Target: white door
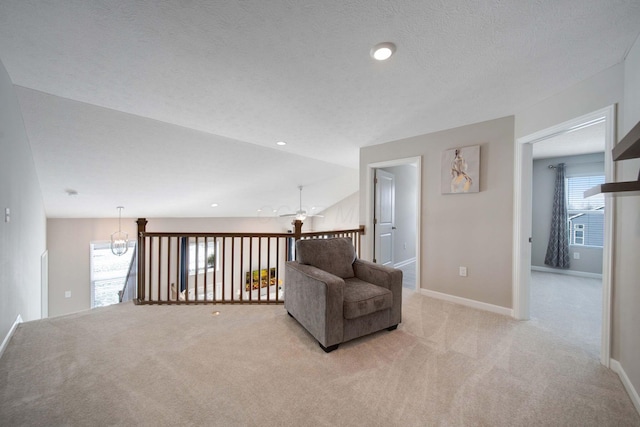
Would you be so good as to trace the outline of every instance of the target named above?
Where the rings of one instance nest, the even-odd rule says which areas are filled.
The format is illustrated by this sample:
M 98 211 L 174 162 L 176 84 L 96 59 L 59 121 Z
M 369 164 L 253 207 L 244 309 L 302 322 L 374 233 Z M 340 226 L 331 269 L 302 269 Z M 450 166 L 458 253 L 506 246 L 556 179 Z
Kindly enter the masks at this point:
M 392 266 L 394 265 L 393 246 L 394 215 L 395 209 L 395 183 L 393 174 L 380 169 L 376 169 L 374 178 L 375 198 L 375 205 L 374 228 L 375 235 L 374 250 L 374 262 L 379 264 Z

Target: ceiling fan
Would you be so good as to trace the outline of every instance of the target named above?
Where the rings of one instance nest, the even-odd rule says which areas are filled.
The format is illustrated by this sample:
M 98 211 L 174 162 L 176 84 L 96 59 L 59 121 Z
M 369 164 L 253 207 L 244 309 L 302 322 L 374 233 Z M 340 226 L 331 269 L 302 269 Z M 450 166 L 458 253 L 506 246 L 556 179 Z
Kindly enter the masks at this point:
M 301 185 L 299 186 L 298 186 L 300 194 L 299 197 L 300 202 L 299 209 L 299 210 L 294 213 L 280 215 L 280 217 L 295 217 L 296 220 L 298 220 L 302 221 L 308 217 L 323 217 L 323 215 L 309 214 L 308 214 L 306 210 L 303 210 L 302 205 L 302 192 L 303 186 Z

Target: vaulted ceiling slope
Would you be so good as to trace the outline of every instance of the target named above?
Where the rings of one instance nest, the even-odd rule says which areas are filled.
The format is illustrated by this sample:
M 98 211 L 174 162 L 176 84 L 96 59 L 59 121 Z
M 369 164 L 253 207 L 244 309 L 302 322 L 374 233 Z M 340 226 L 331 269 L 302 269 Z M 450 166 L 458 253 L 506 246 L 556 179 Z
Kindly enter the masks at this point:
M 639 33 L 640 3 L 636 0 L 543 0 L 524 2 L 444 0 L 412 1 L 386 0 L 316 1 L 294 0 L 214 2 L 203 0 L 161 2 L 144 0 L 134 2 L 90 0 L 3 0 L 0 4 L 0 58 L 16 86 L 43 191 L 48 217 L 114 216 L 116 205 L 125 205 L 129 216 L 253 216 L 261 206 L 297 208 L 297 184 L 305 185 L 307 202 L 326 207 L 357 190 L 358 151 L 362 147 L 509 115 L 622 61 Z M 397 52 L 388 62 L 375 62 L 369 56 L 370 47 L 385 40 L 397 44 Z M 80 192 L 71 202 L 64 189 Z M 289 145 L 275 147 L 281 139 Z M 209 205 L 219 203 L 217 212 Z

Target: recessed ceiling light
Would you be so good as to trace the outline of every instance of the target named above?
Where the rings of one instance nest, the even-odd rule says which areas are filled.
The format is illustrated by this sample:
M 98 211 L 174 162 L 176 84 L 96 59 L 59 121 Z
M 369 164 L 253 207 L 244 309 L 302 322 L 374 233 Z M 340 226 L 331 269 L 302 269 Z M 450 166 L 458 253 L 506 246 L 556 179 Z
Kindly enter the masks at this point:
M 284 141 L 279 141 L 275 143 L 280 146 L 284 146 L 288 144 Z
M 212 202 L 211 207 L 214 207 L 212 208 L 218 207 L 218 203 L 213 203 Z
M 393 43 L 389 42 L 384 42 L 378 44 L 371 49 L 370 53 L 373 58 L 380 61 L 386 60 L 390 58 L 394 53 L 397 47 Z

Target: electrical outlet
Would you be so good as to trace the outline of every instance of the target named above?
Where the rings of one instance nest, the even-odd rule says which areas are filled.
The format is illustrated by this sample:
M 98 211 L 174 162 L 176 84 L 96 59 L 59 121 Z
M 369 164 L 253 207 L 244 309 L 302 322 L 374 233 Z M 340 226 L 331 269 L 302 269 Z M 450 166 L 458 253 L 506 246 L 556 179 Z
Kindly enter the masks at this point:
M 573 258 L 577 260 L 580 259 L 580 253 L 578 252 L 574 252 L 573 257 Z
M 5 221 L 6 223 L 10 222 L 10 208 L 5 208 Z
M 65 298 L 71 298 L 71 291 L 65 291 Z
M 467 267 L 461 266 L 459 268 L 459 275 L 463 277 L 466 277 L 467 275 Z

